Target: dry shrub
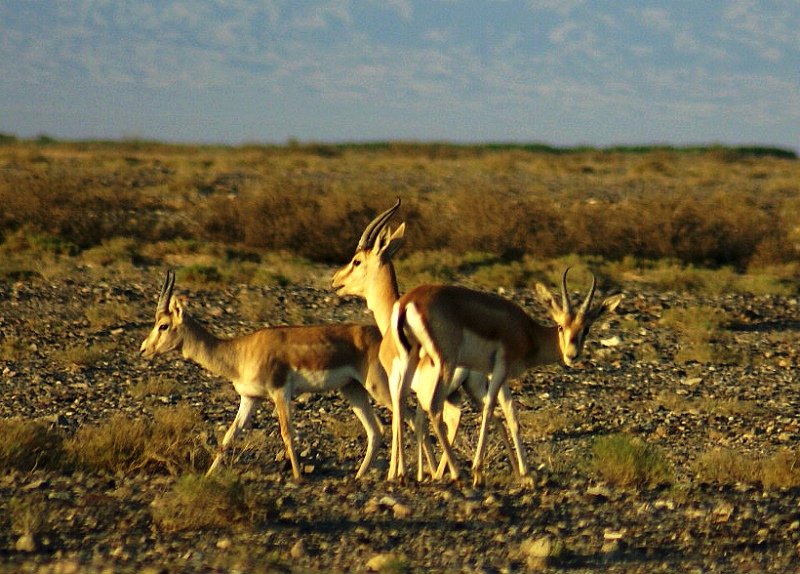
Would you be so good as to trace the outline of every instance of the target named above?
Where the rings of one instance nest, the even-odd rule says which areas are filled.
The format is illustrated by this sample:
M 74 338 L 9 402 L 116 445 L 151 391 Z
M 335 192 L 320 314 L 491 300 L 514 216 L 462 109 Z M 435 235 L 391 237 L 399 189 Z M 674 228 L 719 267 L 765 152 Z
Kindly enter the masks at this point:
M 17 470 L 23 472 L 30 472 L 37 469 L 56 470 L 62 470 L 68 467 L 69 463 L 65 449 L 64 440 L 61 434 L 40 422 L 16 418 L 0 420 L 0 470 Z
M 124 236 L 139 236 L 145 239 L 155 239 L 152 234 L 158 214 L 158 205 L 131 185 L 130 177 L 136 178 L 134 174 L 118 174 L 100 169 L 76 168 L 65 165 L 52 165 L 48 162 L 44 168 L 8 171 L 0 182 L 0 201 L 5 207 L 0 216 L 0 230 L 26 228 L 53 236 L 82 248 L 98 245 L 108 238 Z M 26 193 L 18 193 L 23 188 Z
M 227 528 L 248 522 L 252 515 L 248 498 L 252 499 L 242 481 L 234 473 L 224 472 L 207 477 L 194 474 L 181 476 L 171 490 L 156 498 L 151 505 L 153 519 L 160 529 L 167 532 Z
M 637 438 L 621 434 L 616 434 L 598 438 L 593 445 L 593 469 L 600 474 L 605 481 L 621 486 L 650 487 L 672 484 L 674 480 L 674 473 L 671 465 L 659 449 Z
M 795 450 L 787 449 L 780 450 L 768 457 L 753 457 L 738 453 L 731 449 L 716 449 L 699 456 L 693 466 L 697 479 L 704 482 L 711 482 L 723 484 L 732 484 L 741 483 L 754 485 L 760 484 L 765 488 L 791 488 L 800 486 L 800 453 Z
M 67 442 L 67 448 L 81 467 L 94 471 L 119 472 L 149 472 L 177 474 L 183 471 L 194 471 L 207 468 L 211 460 L 208 450 L 202 440 L 201 422 L 197 413 L 189 407 L 161 408 L 155 412 L 153 420 L 131 418 L 122 414 L 115 415 L 105 423 L 81 427 L 74 438 Z
M 677 308 L 667 309 L 662 316 L 661 323 L 676 330 L 680 335 L 680 348 L 674 359 L 681 363 L 695 362 L 699 363 L 736 364 L 746 364 L 747 358 L 733 343 L 733 339 L 727 327 L 733 322 L 728 312 L 722 309 L 708 306 L 699 306 L 691 308 Z
M 121 237 L 147 243 L 173 239 L 239 245 L 258 250 L 285 251 L 320 262 L 342 262 L 348 259 L 365 223 L 400 195 L 405 203 L 400 216 L 409 224 L 407 236 L 414 250 L 442 250 L 454 253 L 487 252 L 512 261 L 524 254 L 546 258 L 572 254 L 618 260 L 628 256 L 646 259 L 672 258 L 696 266 L 728 265 L 740 272 L 752 265 L 782 264 L 797 259 L 798 163 L 793 157 L 727 149 L 682 151 L 673 149 L 557 150 L 543 146 L 467 146 L 403 143 L 366 146 L 259 146 L 197 149 L 190 146 L 110 144 L 81 145 L 52 142 L 31 151 L 29 144 L 12 142 L 0 150 L 7 169 L 0 171 L 0 231 L 7 242 L 26 248 L 73 251 L 107 245 L 88 257 L 105 265 L 116 256 L 129 259 L 138 255 L 112 241 Z M 31 240 L 13 239 L 16 232 Z

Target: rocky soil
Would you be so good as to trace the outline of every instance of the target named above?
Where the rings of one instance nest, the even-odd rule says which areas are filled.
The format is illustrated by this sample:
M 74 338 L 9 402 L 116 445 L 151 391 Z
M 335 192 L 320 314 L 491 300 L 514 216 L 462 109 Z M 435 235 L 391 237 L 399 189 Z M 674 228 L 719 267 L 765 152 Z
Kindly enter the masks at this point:
M 151 503 L 178 479 L 168 474 L 21 473 L 0 468 L 0 571 L 44 572 L 227 571 L 262 572 L 376 571 L 510 572 L 532 570 L 563 572 L 800 572 L 800 489 L 703 480 L 693 463 L 703 454 L 723 446 L 742 457 L 768 457 L 782 448 L 796 449 L 800 433 L 800 391 L 797 387 L 799 304 L 794 298 L 740 296 L 701 297 L 639 292 L 631 286 L 617 314 L 592 331 L 581 366 L 568 371 L 555 366 L 533 371 L 514 384 L 533 478 L 525 483 L 514 478 L 499 444 L 491 443 L 485 488 L 449 483 L 385 483 L 388 449 L 382 449 L 377 466 L 360 482 L 353 477 L 364 450 L 363 435 L 345 402 L 335 394 L 297 400 L 296 422 L 307 481 L 293 483 L 271 407 L 262 407 L 232 464 L 248 487 L 270 501 L 265 520 L 214 531 L 164 532 L 153 520 Z M 92 269 L 72 273 L 69 279 L 35 280 L 0 285 L 0 337 L 23 344 L 30 356 L 2 361 L 0 381 L 0 416 L 44 420 L 68 433 L 118 413 L 147 417 L 154 408 L 186 403 L 200 412 L 210 435 L 219 438 L 236 413 L 237 398 L 230 385 L 173 355 L 144 361 L 137 351 L 150 326 L 163 270 L 148 268 L 106 273 L 109 278 L 97 280 Z M 243 333 L 263 325 L 243 314 L 242 301 L 274 301 L 272 323 L 370 320 L 359 301 L 338 298 L 322 288 L 208 287 L 198 291 L 179 284 L 177 288 L 189 297 L 192 314 L 219 334 Z M 675 469 L 675 485 L 651 488 L 622 487 L 602 480 L 590 463 L 596 437 L 619 432 L 630 433 L 661 449 Z M 730 365 L 675 362 L 682 336 L 659 321 L 666 308 L 721 307 L 737 319 L 729 329 L 730 342 L 742 358 Z M 22 544 L 8 516 L 10 499 L 44 500 L 46 517 L 29 544 Z M 130 392 L 138 383 L 160 377 L 184 382 L 179 392 L 165 396 L 142 396 Z M 474 444 L 477 415 L 469 411 L 456 449 L 465 470 Z M 64 351 L 77 346 L 103 349 L 103 357 L 89 366 L 68 365 Z M 507 294 L 545 321 L 531 291 Z M 104 324 L 96 314 L 117 309 L 133 310 L 133 318 Z

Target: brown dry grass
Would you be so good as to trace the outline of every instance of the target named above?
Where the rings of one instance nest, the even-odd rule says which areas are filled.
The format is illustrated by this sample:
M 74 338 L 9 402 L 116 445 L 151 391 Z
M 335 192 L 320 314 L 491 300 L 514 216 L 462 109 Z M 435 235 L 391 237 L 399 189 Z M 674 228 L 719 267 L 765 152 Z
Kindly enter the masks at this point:
M 58 143 L 13 142 L 0 147 L 0 227 L 6 252 L 23 250 L 65 254 L 84 252 L 91 263 L 102 265 L 117 259 L 133 261 L 156 257 L 149 245 L 199 245 L 211 243 L 227 248 L 228 258 L 259 257 L 266 252 L 283 252 L 318 262 L 339 263 L 347 259 L 365 222 L 399 196 L 404 200 L 403 217 L 409 224 L 407 236 L 414 252 L 485 253 L 504 263 L 521 261 L 523 256 L 544 259 L 574 254 L 614 261 L 671 260 L 694 266 L 729 266 L 736 271 L 797 261 L 800 230 L 796 223 L 800 210 L 800 162 L 774 150 L 693 149 L 607 150 L 556 150 L 542 146 L 460 146 L 409 144 L 358 146 L 286 146 L 204 147 L 134 143 Z

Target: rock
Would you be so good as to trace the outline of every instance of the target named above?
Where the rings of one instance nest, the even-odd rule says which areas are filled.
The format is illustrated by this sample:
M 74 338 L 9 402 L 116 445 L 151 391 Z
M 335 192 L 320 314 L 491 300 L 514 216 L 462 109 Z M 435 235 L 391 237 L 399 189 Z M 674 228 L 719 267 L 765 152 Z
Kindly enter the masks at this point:
M 15 544 L 15 549 L 20 552 L 24 552 L 31 553 L 36 552 L 37 546 L 34 536 L 30 533 L 26 533 L 18 538 Z

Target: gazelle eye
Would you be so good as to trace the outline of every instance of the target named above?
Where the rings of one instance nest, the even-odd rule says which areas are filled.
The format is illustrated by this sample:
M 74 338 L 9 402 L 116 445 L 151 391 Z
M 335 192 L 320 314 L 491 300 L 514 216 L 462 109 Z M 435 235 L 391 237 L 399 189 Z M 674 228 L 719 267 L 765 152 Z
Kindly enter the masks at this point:
M 354 259 L 352 263 L 354 267 L 356 267 L 360 266 L 361 262 L 362 261 L 358 259 Z
M 165 323 L 166 324 L 163 324 L 159 325 L 158 330 L 161 331 L 166 331 L 169 327 L 169 325 Z

